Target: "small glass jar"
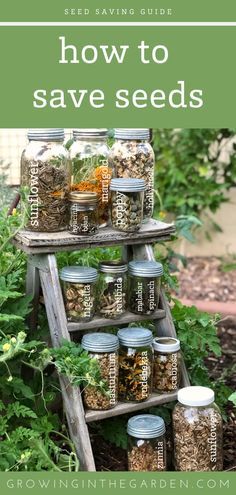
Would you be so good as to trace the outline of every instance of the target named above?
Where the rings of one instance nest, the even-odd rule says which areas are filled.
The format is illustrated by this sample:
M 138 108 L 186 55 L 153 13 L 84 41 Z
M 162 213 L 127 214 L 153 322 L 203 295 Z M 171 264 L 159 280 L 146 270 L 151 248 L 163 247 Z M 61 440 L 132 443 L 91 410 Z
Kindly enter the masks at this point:
M 70 217 L 69 230 L 72 234 L 79 235 L 93 235 L 97 233 L 98 229 L 98 195 L 95 193 L 71 192 L 69 196 L 70 208 Z
M 152 344 L 153 337 L 151 331 L 145 328 L 139 327 L 129 327 L 118 330 L 118 335 L 120 347 L 119 352 L 119 400 L 126 402 L 141 402 L 145 401 L 150 397 L 152 390 L 153 353 Z
M 177 471 L 222 471 L 223 467 L 223 460 L 222 419 L 219 409 L 214 402 L 214 391 L 205 387 L 193 386 L 180 389 L 178 393 L 178 402 L 173 412 L 174 453 L 175 459 L 175 467 Z
M 179 340 L 171 337 L 158 337 L 153 340 L 154 355 L 153 376 L 153 390 L 157 392 L 166 393 L 175 391 L 179 388 L 181 375 L 181 365 L 180 342 Z
M 68 195 L 70 188 L 71 176 L 71 172 L 68 152 L 63 144 L 64 138 L 64 129 L 30 129 L 28 133 L 29 143 L 22 154 L 21 161 L 21 187 L 25 189 L 25 196 L 23 200 L 28 211 L 29 219 L 26 228 L 31 231 L 44 232 L 54 232 L 66 230 L 69 222 L 68 199 Z
M 136 314 L 145 315 L 149 315 L 153 313 L 158 309 L 161 283 L 161 277 L 163 274 L 163 268 L 162 264 L 154 261 L 147 261 L 131 261 L 128 266 L 128 283 L 129 305 L 129 310 Z
M 164 420 L 159 416 L 148 414 L 141 415 L 135 416 L 129 419 L 127 427 L 128 439 L 128 471 L 166 471 L 166 443 L 165 434 L 166 430 Z
M 114 319 L 121 317 L 126 310 L 127 274 L 127 264 L 123 261 L 104 261 L 100 263 L 99 268 L 100 273 L 99 280 L 99 312 L 102 317 Z
M 98 362 L 100 370 L 101 378 L 105 382 L 107 390 L 99 389 L 98 387 L 90 385 L 85 386 L 83 393 L 84 402 L 86 407 L 93 410 L 106 410 L 115 407 L 117 403 L 118 393 L 118 350 L 119 344 L 117 336 L 109 333 L 91 333 L 83 336 L 82 341 L 82 347 L 89 352 L 89 355 Z
M 99 226 L 103 227 L 107 225 L 109 220 L 109 210 L 110 204 L 109 187 L 111 176 L 111 170 L 108 166 L 108 159 L 109 149 L 107 143 L 107 129 L 94 129 L 77 129 L 73 130 L 74 143 L 70 146 L 70 158 L 72 165 L 72 190 L 87 192 L 94 192 L 98 194 L 99 202 L 98 212 Z
M 131 178 L 144 179 L 146 184 L 144 199 L 144 220 L 148 220 L 152 217 L 154 208 L 154 175 L 155 159 L 154 152 L 149 142 L 150 138 L 150 129 L 133 129 L 117 128 L 114 133 L 115 141 L 109 153 L 109 164 L 113 169 L 113 176 L 119 178 Z
M 143 218 L 143 201 L 145 186 L 144 180 L 140 179 L 112 179 L 110 183 L 111 197 L 111 216 L 112 226 L 116 229 L 126 232 L 135 232 L 139 230 L 141 226 Z
M 95 284 L 97 280 L 97 270 L 93 268 L 80 266 L 66 266 L 60 272 L 60 278 L 63 282 L 63 292 L 66 312 L 68 320 L 76 322 L 79 321 L 90 321 L 93 317 L 95 313 L 96 300 L 95 295 Z

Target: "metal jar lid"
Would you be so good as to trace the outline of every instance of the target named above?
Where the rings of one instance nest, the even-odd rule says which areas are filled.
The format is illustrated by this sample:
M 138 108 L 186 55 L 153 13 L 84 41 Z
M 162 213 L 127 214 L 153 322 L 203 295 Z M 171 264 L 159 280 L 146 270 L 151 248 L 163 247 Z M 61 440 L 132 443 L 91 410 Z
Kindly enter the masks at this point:
M 82 346 L 85 350 L 99 353 L 116 351 L 118 349 L 119 345 L 118 337 L 116 335 L 107 333 L 101 333 L 92 333 L 84 335 L 82 339 Z
M 99 199 L 97 193 L 93 193 L 76 191 L 72 191 L 69 195 L 69 201 L 71 202 L 75 202 L 81 204 L 97 204 Z
M 75 283 L 84 283 L 84 284 L 88 283 L 95 282 L 97 278 L 97 270 L 93 268 L 89 267 L 79 266 L 65 266 L 60 272 L 60 279 L 64 281 Z
M 125 261 L 121 260 L 120 261 L 114 260 L 112 261 L 104 261 L 99 264 L 99 271 L 103 273 L 109 273 L 116 274 L 123 273 L 127 272 L 128 268 L 128 267 Z
M 28 138 L 31 142 L 31 140 L 40 141 L 58 141 L 63 142 L 65 137 L 64 130 L 63 128 L 32 128 L 34 129 L 29 129 L 28 134 Z
M 215 399 L 215 396 L 214 391 L 207 387 L 197 386 L 188 386 L 190 387 L 185 387 L 179 390 L 178 393 L 178 401 L 182 404 L 188 406 L 205 406 L 209 405 L 213 403 Z
M 163 275 L 163 266 L 161 263 L 153 261 L 148 261 L 145 260 L 141 261 L 133 261 L 129 262 L 128 267 L 129 273 L 130 275 L 134 275 L 142 277 L 159 277 Z
M 160 417 L 155 415 L 149 414 L 138 415 L 133 417 L 128 420 L 127 428 L 127 432 L 130 436 L 141 439 L 150 439 L 158 437 L 164 435 L 166 431 L 164 420 Z
M 99 129 L 91 128 L 85 129 L 79 128 L 73 130 L 73 135 L 74 139 L 76 139 L 82 137 L 106 137 L 108 134 L 108 129 L 104 128 Z
M 151 331 L 145 328 L 141 327 L 128 327 L 126 328 L 120 329 L 117 334 L 120 344 L 121 344 L 128 347 L 135 347 L 133 348 L 147 346 L 151 344 L 152 344 L 153 336 Z
M 153 339 L 153 346 L 154 350 L 159 352 L 168 353 L 176 352 L 180 350 L 180 342 L 178 339 L 170 337 L 158 337 Z
M 115 128 L 114 132 L 114 136 L 116 139 L 127 140 L 150 140 L 150 129 L 142 128 Z
M 111 191 L 130 192 L 137 192 L 144 191 L 146 187 L 146 182 L 142 179 L 138 179 L 132 178 L 128 179 L 124 178 L 117 178 L 115 179 L 111 179 L 110 185 L 110 189 Z

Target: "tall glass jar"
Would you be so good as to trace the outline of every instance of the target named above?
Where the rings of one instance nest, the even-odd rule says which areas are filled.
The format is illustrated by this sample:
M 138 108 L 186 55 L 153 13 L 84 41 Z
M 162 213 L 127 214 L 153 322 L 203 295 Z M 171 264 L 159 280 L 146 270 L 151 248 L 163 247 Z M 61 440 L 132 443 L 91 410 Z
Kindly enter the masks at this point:
M 223 468 L 222 425 L 222 419 L 219 409 L 214 402 L 214 391 L 205 387 L 193 386 L 180 389 L 178 393 L 178 402 L 173 412 L 173 425 L 175 466 L 177 471 L 221 471 Z
M 144 198 L 144 220 L 148 220 L 152 217 L 154 208 L 154 173 L 155 161 L 154 152 L 149 142 L 150 138 L 150 129 L 133 129 L 117 128 L 114 133 L 115 141 L 109 153 L 109 164 L 113 169 L 114 176 L 120 178 L 134 178 L 145 179 L 146 187 Z
M 98 197 L 96 193 L 92 193 L 78 192 L 74 191 L 69 194 L 70 210 L 70 215 L 69 230 L 72 234 L 79 235 L 93 235 L 97 233 L 98 227 Z
M 154 355 L 153 378 L 153 390 L 157 392 L 166 393 L 175 391 L 179 388 L 181 375 L 181 365 L 180 342 L 179 340 L 171 337 L 158 337 L 153 340 Z
M 166 471 L 166 443 L 165 434 L 166 430 L 164 420 L 159 416 L 148 414 L 135 416 L 129 419 L 127 427 L 128 439 L 128 471 Z
M 88 267 L 78 266 L 65 266 L 60 272 L 60 278 L 63 284 L 63 292 L 65 305 L 68 321 L 75 321 L 73 322 L 82 321 L 89 321 L 94 317 L 96 306 L 96 291 L 95 286 L 98 274 L 96 269 Z
M 111 216 L 112 226 L 116 229 L 126 232 L 135 232 L 139 230 L 141 226 L 143 217 L 143 201 L 145 186 L 145 182 L 141 179 L 112 179 L 110 183 L 111 197 Z
M 126 402 L 141 402 L 145 401 L 150 397 L 152 390 L 153 353 L 152 344 L 153 337 L 151 331 L 145 328 L 139 327 L 129 327 L 118 330 L 118 335 L 120 347 L 119 352 L 119 400 Z
M 163 268 L 162 264 L 154 261 L 145 261 L 131 261 L 128 266 L 128 283 L 129 305 L 129 310 L 136 314 L 145 315 L 149 315 L 153 313 L 157 310 L 159 303 L 161 281 L 161 277 L 163 274 Z
M 126 310 L 127 277 L 127 264 L 122 260 L 120 261 L 104 261 L 100 263 L 99 268 L 100 275 L 99 276 L 99 312 L 102 317 L 114 319 L 121 317 Z
M 75 129 L 73 132 L 74 142 L 70 148 L 70 158 L 72 165 L 72 190 L 88 192 L 94 192 L 98 194 L 99 202 L 98 210 L 99 222 L 99 226 L 103 227 L 107 225 L 109 220 L 109 204 L 110 200 L 109 193 L 109 187 L 111 176 L 111 170 L 108 165 L 108 159 L 109 149 L 107 143 L 107 129 Z
M 102 380 L 105 382 L 106 389 L 104 390 L 92 385 L 87 385 L 83 391 L 83 396 L 85 405 L 88 409 L 97 410 L 106 410 L 115 407 L 117 403 L 118 391 L 118 350 L 119 344 L 117 336 L 109 333 L 91 333 L 83 336 L 82 341 L 82 347 L 89 352 L 90 356 L 98 362 Z
M 68 193 L 70 189 L 71 173 L 68 153 L 63 144 L 64 138 L 64 129 L 30 129 L 28 133 L 29 143 L 22 154 L 21 161 L 21 187 L 25 188 L 25 196 L 23 200 L 28 211 L 29 219 L 27 225 L 27 229 L 32 231 L 47 232 L 56 232 L 68 229 L 69 218 L 68 203 Z

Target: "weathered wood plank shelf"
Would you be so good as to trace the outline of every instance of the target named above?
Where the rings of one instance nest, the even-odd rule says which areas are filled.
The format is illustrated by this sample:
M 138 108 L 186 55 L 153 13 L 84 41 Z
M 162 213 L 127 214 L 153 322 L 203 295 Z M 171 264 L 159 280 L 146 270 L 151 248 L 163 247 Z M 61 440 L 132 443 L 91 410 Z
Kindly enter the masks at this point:
M 96 317 L 92 320 L 88 322 L 68 322 L 68 330 L 70 333 L 79 331 L 96 329 L 100 329 L 105 327 L 118 326 L 131 323 L 152 320 L 156 320 L 160 319 L 165 318 L 166 314 L 165 309 L 159 309 L 151 315 L 147 316 L 136 315 L 136 314 L 130 312 L 126 312 L 121 318 L 117 319 L 111 319 Z
M 150 408 L 159 405 L 174 401 L 177 399 L 177 392 L 174 392 L 166 394 L 152 394 L 150 398 L 146 401 L 137 403 L 132 402 L 122 403 L 118 403 L 118 405 L 112 409 L 104 411 L 99 411 L 89 410 L 85 411 L 85 418 L 87 423 L 121 415 Z
M 173 224 L 169 224 L 152 219 L 148 223 L 143 224 L 140 230 L 135 233 L 126 233 L 114 230 L 110 227 L 101 228 L 98 233 L 92 236 L 75 236 L 66 231 L 54 233 L 49 233 L 31 232 L 26 230 L 22 230 L 16 234 L 14 241 L 17 247 L 29 254 L 35 254 L 52 253 L 60 251 L 69 251 L 78 250 L 84 248 L 88 248 L 117 245 L 133 245 L 157 242 L 170 240 L 175 233 L 175 228 Z

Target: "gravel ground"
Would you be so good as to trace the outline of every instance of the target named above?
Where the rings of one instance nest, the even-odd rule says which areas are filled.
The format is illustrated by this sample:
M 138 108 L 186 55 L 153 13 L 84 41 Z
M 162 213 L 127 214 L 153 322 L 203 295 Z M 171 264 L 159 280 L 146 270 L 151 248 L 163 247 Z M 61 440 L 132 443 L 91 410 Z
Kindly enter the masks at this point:
M 213 257 L 196 257 L 194 258 L 189 258 L 188 261 L 187 267 L 181 269 L 177 276 L 179 280 L 179 286 L 178 297 L 192 300 L 199 299 L 199 300 L 212 301 L 229 302 L 236 301 L 236 270 L 227 271 L 227 272 L 222 271 L 222 267 L 225 266 L 219 258 Z

